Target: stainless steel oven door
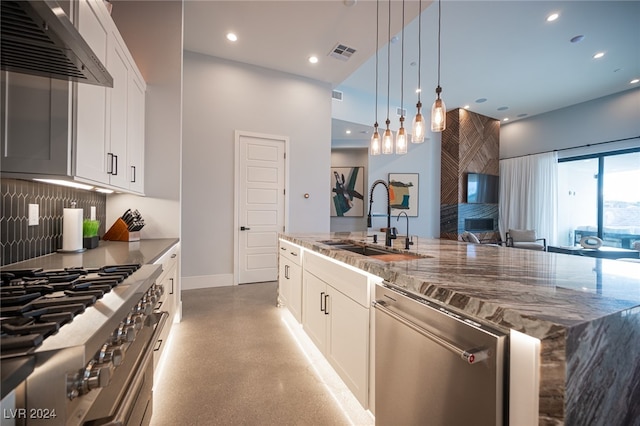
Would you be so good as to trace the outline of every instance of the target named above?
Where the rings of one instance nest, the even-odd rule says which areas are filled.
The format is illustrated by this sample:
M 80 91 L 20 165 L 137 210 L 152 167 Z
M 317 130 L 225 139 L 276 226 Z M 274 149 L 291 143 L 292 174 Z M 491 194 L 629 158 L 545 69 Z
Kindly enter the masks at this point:
M 151 324 L 143 327 L 133 345 L 141 344 L 134 352 L 133 347 L 127 351 L 123 365 L 116 369 L 116 373 L 107 387 L 103 389 L 99 396 L 93 403 L 85 419 L 84 426 L 122 426 L 149 425 L 152 412 L 153 356 L 155 343 L 159 337 L 169 315 L 167 312 L 155 312 L 148 317 Z

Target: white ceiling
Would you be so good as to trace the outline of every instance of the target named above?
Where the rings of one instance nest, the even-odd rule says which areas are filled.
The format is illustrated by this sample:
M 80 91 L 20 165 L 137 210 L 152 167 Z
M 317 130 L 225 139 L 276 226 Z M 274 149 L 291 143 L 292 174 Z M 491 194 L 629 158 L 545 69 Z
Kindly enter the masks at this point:
M 442 5 L 441 56 L 441 76 L 442 96 L 449 110 L 468 105 L 472 111 L 501 120 L 531 116 L 637 87 L 628 83 L 634 78 L 640 78 L 640 1 L 469 1 L 443 0 Z M 375 90 L 375 64 L 376 0 L 223 1 L 211 0 L 185 0 L 184 46 L 187 50 L 286 72 L 330 83 L 337 90 L 353 90 L 373 97 Z M 437 25 L 438 3 L 423 1 L 421 79 L 423 90 L 421 97 L 427 111 L 431 106 L 437 83 Z M 418 2 L 406 0 L 405 4 L 404 105 L 410 122 L 415 110 L 418 67 Z M 398 38 L 391 46 L 390 100 L 392 121 L 396 121 L 395 108 L 400 106 L 401 20 L 402 1 L 393 0 L 391 4 L 391 35 Z M 383 109 L 386 103 L 387 77 L 388 1 L 379 1 L 379 103 Z M 346 124 L 334 119 L 334 139 L 369 138 L 361 133 L 371 126 L 355 127 L 351 136 L 341 136 Z M 338 43 L 355 48 L 357 52 L 346 62 L 328 56 Z M 226 41 L 225 34 L 234 31 L 239 39 L 234 43 Z M 546 22 L 546 18 L 552 11 L 561 14 L 555 22 Z M 318 64 L 311 64 L 306 60 L 311 54 L 319 56 Z M 584 35 L 582 42 L 570 43 L 571 37 Z M 606 56 L 597 60 L 591 57 L 601 50 Z

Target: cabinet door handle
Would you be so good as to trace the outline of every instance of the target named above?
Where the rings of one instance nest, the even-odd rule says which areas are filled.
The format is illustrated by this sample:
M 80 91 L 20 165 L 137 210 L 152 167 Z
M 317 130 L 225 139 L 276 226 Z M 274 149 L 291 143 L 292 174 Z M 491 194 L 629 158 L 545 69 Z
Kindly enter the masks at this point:
M 113 174 L 113 155 L 112 153 L 108 153 L 107 156 L 108 157 L 107 164 L 107 174 Z
M 289 265 L 285 265 L 285 277 L 286 279 L 290 279 L 289 272 Z
M 118 156 L 116 155 L 112 155 L 112 157 L 115 161 L 115 167 L 112 168 L 112 174 L 114 175 L 118 175 Z
M 325 307 L 323 307 L 323 299 L 326 303 L 325 297 L 324 299 L 325 292 L 321 292 L 320 295 L 320 310 L 323 312 L 325 312 Z
M 169 294 L 174 294 L 174 278 L 169 278 L 171 282 L 171 289 Z
M 131 166 L 132 175 L 132 179 L 131 182 L 134 183 L 136 182 L 136 166 Z
M 324 295 L 325 303 L 325 311 L 324 309 L 325 315 L 329 315 L 328 307 L 328 303 L 329 295 L 327 294 Z

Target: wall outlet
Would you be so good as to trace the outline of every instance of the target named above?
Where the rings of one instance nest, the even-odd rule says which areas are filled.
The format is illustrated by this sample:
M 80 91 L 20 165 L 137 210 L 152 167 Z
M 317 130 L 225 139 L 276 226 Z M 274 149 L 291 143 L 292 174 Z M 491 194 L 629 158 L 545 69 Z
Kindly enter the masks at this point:
M 29 204 L 29 208 L 28 223 L 29 226 L 34 226 L 39 225 L 39 204 Z

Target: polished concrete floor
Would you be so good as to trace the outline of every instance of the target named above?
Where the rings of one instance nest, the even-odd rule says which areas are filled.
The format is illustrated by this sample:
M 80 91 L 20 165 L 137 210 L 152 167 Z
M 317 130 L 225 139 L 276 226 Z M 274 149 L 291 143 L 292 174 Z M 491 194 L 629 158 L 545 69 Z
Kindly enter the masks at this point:
M 276 282 L 183 291 L 183 322 L 174 325 L 155 387 L 152 426 L 197 425 L 356 425 L 374 424 L 373 419 L 341 385 L 332 372 L 326 373 L 324 359 L 312 350 L 305 349 L 305 342 L 293 337 L 302 334 L 299 325 L 292 323 L 286 309 L 276 307 Z

